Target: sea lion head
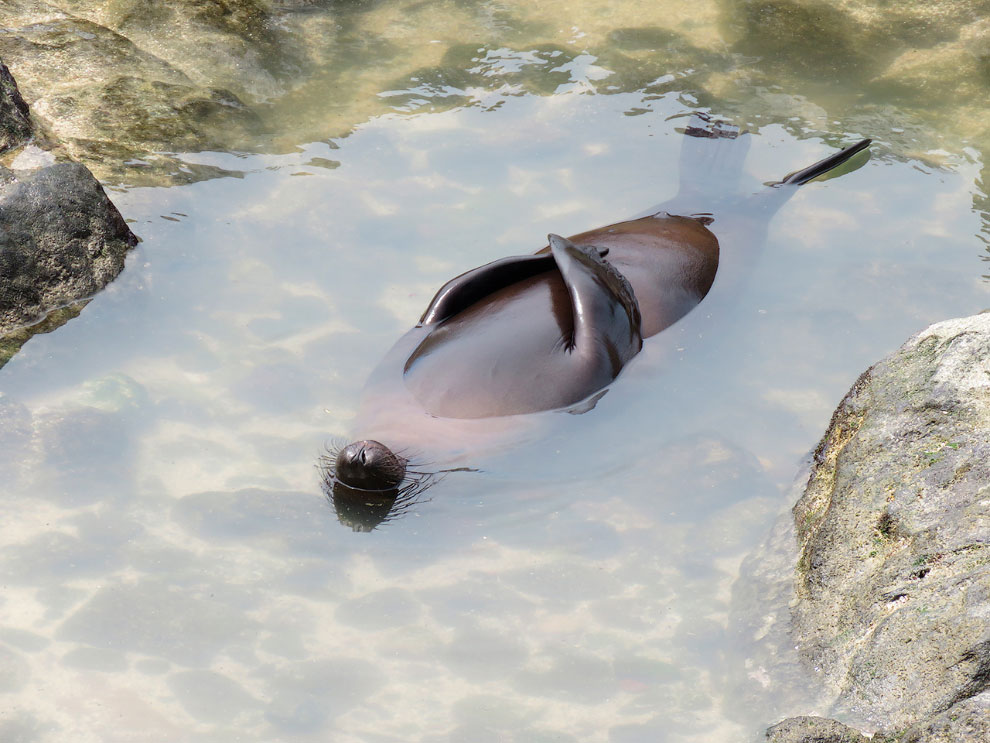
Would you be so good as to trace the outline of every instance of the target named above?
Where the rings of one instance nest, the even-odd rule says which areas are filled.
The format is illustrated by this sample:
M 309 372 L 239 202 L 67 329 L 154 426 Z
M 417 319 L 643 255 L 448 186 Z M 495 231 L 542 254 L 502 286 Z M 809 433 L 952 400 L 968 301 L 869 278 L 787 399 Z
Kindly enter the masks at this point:
M 336 511 L 341 523 L 359 532 L 370 532 L 384 522 L 399 517 L 415 503 L 419 495 L 435 483 L 437 476 L 433 473 L 409 468 L 409 460 L 397 454 L 380 442 L 372 440 L 361 440 L 338 449 L 334 447 L 320 460 L 324 492 Z
M 374 440 L 362 440 L 350 444 L 341 449 L 336 458 L 334 465 L 334 475 L 336 480 L 351 488 L 373 491 L 387 491 L 398 487 L 405 475 L 407 460 L 399 456 L 382 443 Z

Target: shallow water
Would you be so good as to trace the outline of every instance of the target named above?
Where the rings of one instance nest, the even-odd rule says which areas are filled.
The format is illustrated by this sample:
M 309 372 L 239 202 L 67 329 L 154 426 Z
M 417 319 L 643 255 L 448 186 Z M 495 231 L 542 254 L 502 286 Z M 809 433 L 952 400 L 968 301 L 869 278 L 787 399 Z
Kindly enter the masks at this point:
M 602 73 L 591 57 L 569 67 L 554 96 L 486 92 L 487 105 L 371 119 L 345 138 L 311 144 L 290 155 L 185 154 L 182 159 L 243 174 L 179 187 L 123 190 L 112 195 L 142 239 L 124 273 L 77 318 L 55 332 L 33 338 L 0 373 L 1 458 L 7 515 L 0 538 L 2 738 L 27 740 L 604 741 L 608 742 L 748 740 L 782 716 L 824 710 L 827 698 L 794 699 L 779 679 L 744 664 L 749 648 L 734 637 L 729 598 L 741 564 L 793 498 L 787 491 L 839 400 L 862 370 L 931 322 L 990 306 L 981 254 L 977 151 L 929 154 L 947 164 L 938 170 L 906 157 L 877 157 L 858 170 L 804 187 L 773 219 L 764 251 L 732 307 L 700 310 L 637 358 L 592 412 L 547 415 L 527 443 L 463 460 L 479 472 L 451 473 L 403 515 L 366 534 L 341 526 L 321 492 L 317 460 L 329 440 L 350 438 L 362 382 L 448 277 L 497 257 L 537 249 L 547 231 L 569 234 L 629 217 L 676 194 L 683 115 L 692 105 L 680 92 L 585 95 Z M 756 183 L 777 179 L 834 151 L 834 143 L 793 136 L 800 122 L 765 125 L 753 138 L 746 169 Z M 731 235 L 720 235 L 724 256 L 732 252 Z

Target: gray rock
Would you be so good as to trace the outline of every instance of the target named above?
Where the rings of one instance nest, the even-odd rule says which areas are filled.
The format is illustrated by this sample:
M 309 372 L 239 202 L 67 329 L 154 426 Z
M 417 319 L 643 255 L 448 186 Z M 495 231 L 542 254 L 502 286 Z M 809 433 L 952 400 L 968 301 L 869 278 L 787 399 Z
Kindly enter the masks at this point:
M 114 278 L 123 269 L 125 253 L 138 242 L 87 167 L 73 163 L 55 164 L 57 154 L 36 147 L 22 148 L 16 161 L 20 167 L 33 160 L 35 170 L 12 170 L 0 165 L 0 368 L 33 334 L 50 331 L 76 316 L 90 297 Z M 27 106 L 9 69 L 0 61 L 0 153 L 19 148 L 31 141 L 47 150 L 54 147 L 45 135 L 36 136 Z M 29 149 L 35 152 L 24 159 Z
M 93 175 L 82 164 L 60 163 L 29 173 L 0 168 L 0 336 L 16 328 L 39 321 L 51 311 L 89 297 L 102 288 L 122 270 L 126 252 L 138 242 Z
M 990 690 L 965 700 L 934 717 L 907 730 L 899 739 L 895 739 L 897 743 L 975 743 L 990 740 Z
M 32 132 L 29 115 L 29 110 L 19 91 L 12 75 L 6 66 L 0 61 L 0 154 L 21 145 L 30 139 Z
M 869 739 L 858 731 L 831 719 L 809 716 L 802 716 L 787 719 L 775 725 L 767 730 L 766 739 L 767 743 L 866 743 Z
M 910 741 L 988 740 L 987 690 L 990 683 L 990 313 L 934 324 L 863 374 L 840 405 L 816 451 L 808 487 L 792 511 L 800 547 L 792 637 L 804 659 L 836 701 L 829 713 Z

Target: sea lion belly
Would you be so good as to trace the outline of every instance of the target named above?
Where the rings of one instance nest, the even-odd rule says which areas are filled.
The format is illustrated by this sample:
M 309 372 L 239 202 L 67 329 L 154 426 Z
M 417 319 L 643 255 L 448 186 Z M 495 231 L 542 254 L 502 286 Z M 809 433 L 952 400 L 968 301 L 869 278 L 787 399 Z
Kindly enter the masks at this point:
M 561 407 L 574 402 L 575 370 L 567 350 L 574 329 L 567 290 L 557 271 L 548 271 L 500 290 L 440 324 L 421 342 L 410 356 L 404 370 L 405 384 L 427 412 L 435 416 L 455 418 L 475 418 L 515 414 Z

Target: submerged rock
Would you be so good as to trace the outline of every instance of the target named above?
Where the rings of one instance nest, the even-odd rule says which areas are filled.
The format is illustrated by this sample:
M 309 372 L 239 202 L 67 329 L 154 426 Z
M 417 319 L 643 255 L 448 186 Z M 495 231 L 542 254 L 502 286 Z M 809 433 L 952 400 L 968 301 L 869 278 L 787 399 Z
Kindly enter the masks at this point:
M 222 88 L 256 100 L 264 100 L 284 93 L 306 62 L 293 44 L 289 44 L 285 26 L 286 18 L 292 11 L 322 9 L 320 0 L 288 0 L 116 0 L 112 3 L 94 3 L 87 0 L 49 0 L 77 18 L 101 26 L 182 74 L 190 84 L 207 89 Z
M 121 0 L 98 4 L 81 0 L 12 0 L 0 4 L 0 55 L 15 74 L 35 116 L 73 158 L 86 164 L 102 181 L 135 185 L 179 183 L 230 174 L 218 168 L 187 163 L 173 154 L 183 152 L 280 149 L 272 143 L 280 128 L 263 121 L 270 104 L 306 80 L 315 63 L 326 60 L 336 35 L 335 6 L 315 0 Z
M 822 70 L 841 76 L 859 71 L 871 75 L 881 72 L 899 53 L 908 49 L 924 49 L 957 39 L 961 30 L 985 15 L 990 6 L 985 0 L 941 0 L 937 3 L 921 2 L 892 3 L 887 0 L 722 0 L 724 25 L 740 51 L 759 55 L 768 61 L 792 69 L 794 65 L 821 78 Z
M 37 16 L 16 5 L 0 9 L 0 26 L 9 26 L 0 36 L 0 55 L 14 71 L 23 94 L 30 101 L 33 113 L 72 158 L 84 162 L 103 177 L 123 170 L 134 173 L 176 174 L 175 181 L 190 180 L 189 167 L 174 162 L 169 156 L 153 153 L 231 148 L 260 133 L 260 118 L 231 91 L 198 84 L 177 67 L 140 47 L 123 35 L 84 18 L 75 17 L 49 6 L 46 15 Z M 144 157 L 148 159 L 125 168 L 124 163 Z M 139 177 L 112 180 L 141 181 Z
M 582 90 L 604 95 L 639 92 L 627 115 L 649 114 L 655 101 L 668 95 L 682 95 L 685 107 L 710 107 L 755 131 L 774 123 L 799 136 L 841 137 L 854 130 L 875 138 L 875 150 L 938 161 L 932 150 L 990 149 L 990 127 L 984 102 L 990 94 L 987 0 L 893 3 L 883 0 L 703 0 L 693 3 L 619 4 L 604 13 L 593 3 L 570 4 L 564 24 L 559 6 L 508 0 L 499 3 L 341 2 L 314 0 L 7 0 L 0 4 L 0 55 L 12 69 L 39 122 L 105 182 L 140 185 L 183 182 L 229 174 L 221 169 L 186 162 L 177 153 L 211 150 L 287 153 L 301 145 L 344 136 L 358 124 L 383 113 L 436 111 L 457 107 L 497 107 L 510 97 Z
M 990 313 L 934 324 L 863 374 L 838 408 L 816 453 L 807 489 L 792 511 L 800 550 L 796 580 L 797 601 L 792 608 L 792 639 L 807 666 L 815 670 L 834 703 L 829 714 L 863 728 L 882 731 L 874 740 L 923 741 L 990 741 L 990 324 Z M 802 735 L 769 738 L 776 741 L 847 740 Z

